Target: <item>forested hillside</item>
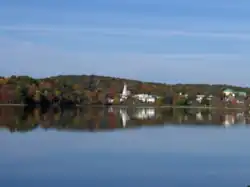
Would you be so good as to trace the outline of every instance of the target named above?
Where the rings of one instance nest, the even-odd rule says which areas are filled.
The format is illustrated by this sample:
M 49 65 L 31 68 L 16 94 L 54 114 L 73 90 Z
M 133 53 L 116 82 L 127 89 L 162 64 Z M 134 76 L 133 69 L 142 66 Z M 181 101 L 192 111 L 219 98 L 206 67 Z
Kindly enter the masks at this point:
M 167 96 L 173 96 L 181 92 L 183 93 L 187 93 L 191 96 L 198 93 L 207 94 L 211 94 L 219 97 L 221 94 L 223 89 L 230 88 L 236 91 L 246 91 L 249 95 L 250 89 L 248 88 L 243 88 L 235 86 L 225 85 L 195 84 L 178 84 L 174 85 L 139 81 L 113 77 L 92 75 L 60 75 L 62 76 L 57 76 L 39 79 L 35 79 L 27 76 L 22 76 L 0 77 L 0 103 L 22 103 L 34 101 L 38 102 L 41 100 L 45 100 L 57 102 L 62 99 L 66 102 L 71 102 L 81 104 L 85 103 L 92 104 L 99 104 L 104 103 L 105 97 L 108 94 L 119 97 L 125 82 L 132 94 L 145 93 L 152 94 L 164 97 Z

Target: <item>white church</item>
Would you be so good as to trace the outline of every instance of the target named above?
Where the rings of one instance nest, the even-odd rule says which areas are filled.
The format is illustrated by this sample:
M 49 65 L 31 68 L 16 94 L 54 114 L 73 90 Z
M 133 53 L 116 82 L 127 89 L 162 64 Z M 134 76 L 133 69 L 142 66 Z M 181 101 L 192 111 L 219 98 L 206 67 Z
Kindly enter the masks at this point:
M 142 93 L 144 94 L 136 94 L 132 96 L 134 98 L 142 102 L 147 103 L 155 103 L 158 97 L 157 96 L 149 95 L 150 94 L 146 94 Z M 132 93 L 128 90 L 127 85 L 125 82 L 124 85 L 122 93 L 120 96 L 120 102 L 124 102 L 131 94 Z
M 127 84 L 125 82 L 124 85 L 123 90 L 120 96 L 120 102 L 124 102 L 126 99 L 127 101 L 127 99 L 131 93 L 127 88 Z

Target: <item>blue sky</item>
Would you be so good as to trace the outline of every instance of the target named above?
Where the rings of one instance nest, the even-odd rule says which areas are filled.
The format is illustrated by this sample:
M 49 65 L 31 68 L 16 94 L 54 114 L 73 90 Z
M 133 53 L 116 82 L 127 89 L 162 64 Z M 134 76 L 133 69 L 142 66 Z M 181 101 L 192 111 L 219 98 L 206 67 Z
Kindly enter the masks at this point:
M 1 75 L 26 74 L 37 77 L 41 77 L 60 74 L 98 74 L 131 78 L 149 81 L 157 81 L 171 83 L 222 83 L 249 86 L 250 48 L 250 1 L 242 0 L 238 2 L 231 0 L 212 0 L 208 1 L 194 0 L 128 0 L 124 1 L 112 0 L 71 1 L 65 0 L 56 1 L 10 0 L 6 1 L 0 0 L 0 47 Z

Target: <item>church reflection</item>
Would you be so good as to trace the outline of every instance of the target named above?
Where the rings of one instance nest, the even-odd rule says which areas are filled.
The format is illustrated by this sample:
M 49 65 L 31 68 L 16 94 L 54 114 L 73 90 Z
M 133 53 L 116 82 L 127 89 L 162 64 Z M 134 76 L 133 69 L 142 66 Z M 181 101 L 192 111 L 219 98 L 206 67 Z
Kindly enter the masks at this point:
M 20 107 L 0 107 L 0 130 L 8 130 L 11 132 L 27 132 L 36 129 L 50 130 L 53 129 L 60 131 L 93 131 L 112 130 L 130 128 L 137 128 L 145 126 L 184 125 L 214 126 L 223 127 L 229 127 L 239 125 L 246 125 L 250 123 L 249 119 L 250 113 L 246 111 L 200 110 L 196 109 L 158 108 L 117 108 L 119 107 L 97 108 L 92 107 L 86 108 L 78 108 L 73 110 L 51 109 L 42 110 L 40 109 L 24 109 Z
M 130 119 L 129 115 L 128 114 L 126 109 L 120 109 L 119 113 L 120 111 L 120 115 L 122 120 L 122 124 L 123 128 L 126 128 L 127 124 L 127 123 Z

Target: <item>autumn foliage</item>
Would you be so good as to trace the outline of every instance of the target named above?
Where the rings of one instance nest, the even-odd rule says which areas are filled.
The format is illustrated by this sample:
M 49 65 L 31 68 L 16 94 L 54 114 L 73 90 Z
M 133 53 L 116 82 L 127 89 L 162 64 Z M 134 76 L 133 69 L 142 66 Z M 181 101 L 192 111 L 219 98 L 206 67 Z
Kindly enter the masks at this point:
M 198 93 L 202 93 L 206 94 L 209 93 L 214 95 L 220 97 L 222 89 L 227 88 L 231 88 L 237 91 L 238 90 L 245 91 L 249 94 L 250 89 L 226 85 L 217 85 L 195 84 L 178 84 L 174 85 L 159 83 L 141 82 L 143 81 L 132 80 L 110 77 L 90 75 L 92 76 L 84 75 L 79 76 L 75 75 L 67 75 L 63 76 L 60 76 L 37 79 L 27 76 L 22 76 L 0 77 L 0 103 L 18 103 L 16 104 L 31 102 L 38 103 L 44 101 L 52 103 L 64 102 L 68 102 L 76 104 L 104 104 L 107 96 L 115 100 L 116 105 L 120 103 L 120 99 L 119 98 L 123 88 L 124 82 L 128 85 L 128 88 L 132 94 L 136 94 L 141 93 L 157 95 L 163 97 L 172 96 L 174 105 L 179 100 L 178 96 L 178 92 L 187 93 L 192 96 Z M 157 105 L 164 104 L 165 99 L 157 101 Z M 135 103 L 132 99 L 130 103 Z

